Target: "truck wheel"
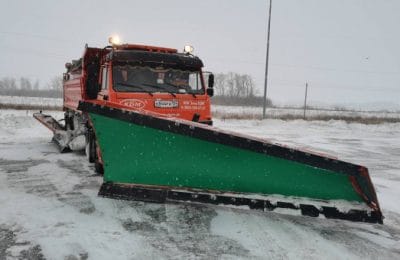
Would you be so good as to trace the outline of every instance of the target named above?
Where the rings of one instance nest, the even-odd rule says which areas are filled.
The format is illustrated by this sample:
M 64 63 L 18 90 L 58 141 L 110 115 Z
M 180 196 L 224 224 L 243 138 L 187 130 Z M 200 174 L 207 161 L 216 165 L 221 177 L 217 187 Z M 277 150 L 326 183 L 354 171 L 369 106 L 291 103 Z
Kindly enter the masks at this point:
M 87 140 L 85 150 L 86 155 L 88 159 L 89 163 L 94 163 L 96 158 L 96 144 L 93 132 L 90 128 L 88 131 L 87 138 Z
M 67 113 L 64 115 L 65 125 L 65 130 L 74 130 L 73 117 L 69 116 Z
M 103 164 L 101 164 L 96 158 L 95 165 L 95 169 L 96 173 L 100 174 L 101 175 L 105 174 L 104 173 L 104 171 Z

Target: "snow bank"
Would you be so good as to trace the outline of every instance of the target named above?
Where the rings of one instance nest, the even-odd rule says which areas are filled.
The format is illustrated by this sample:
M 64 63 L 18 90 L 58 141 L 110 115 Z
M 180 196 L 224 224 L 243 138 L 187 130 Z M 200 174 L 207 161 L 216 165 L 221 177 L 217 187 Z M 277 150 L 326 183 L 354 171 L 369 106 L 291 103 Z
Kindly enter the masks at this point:
M 0 104 L 4 104 L 23 105 L 40 105 L 46 107 L 53 107 L 57 106 L 62 107 L 64 101 L 60 98 L 54 98 L 36 97 L 32 97 L 12 96 L 4 96 L 0 95 Z

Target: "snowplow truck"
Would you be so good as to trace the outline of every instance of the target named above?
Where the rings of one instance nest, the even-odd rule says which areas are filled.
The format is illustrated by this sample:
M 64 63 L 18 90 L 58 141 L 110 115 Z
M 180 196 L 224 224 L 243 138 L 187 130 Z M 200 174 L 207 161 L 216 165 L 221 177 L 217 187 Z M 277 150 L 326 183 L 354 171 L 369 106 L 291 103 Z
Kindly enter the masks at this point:
M 270 211 L 281 208 L 294 210 L 306 216 L 331 218 L 374 223 L 383 223 L 383 218 L 375 190 L 366 167 L 346 162 L 320 154 L 281 145 L 270 141 L 219 129 L 211 125 L 210 98 L 213 94 L 214 76 L 203 72 L 203 62 L 186 48 L 182 53 L 170 48 L 130 44 L 115 44 L 102 48 L 86 47 L 82 58 L 66 64 L 66 72 L 63 77 L 64 102 L 63 108 L 65 112 L 63 124 L 51 117 L 42 113 L 35 113 L 34 117 L 55 133 L 53 139 L 63 151 L 84 149 L 90 163 L 95 163 L 96 172 L 103 173 L 103 183 L 99 191 L 100 196 L 118 199 L 138 200 L 163 203 L 180 201 L 235 206 L 246 206 L 251 209 Z

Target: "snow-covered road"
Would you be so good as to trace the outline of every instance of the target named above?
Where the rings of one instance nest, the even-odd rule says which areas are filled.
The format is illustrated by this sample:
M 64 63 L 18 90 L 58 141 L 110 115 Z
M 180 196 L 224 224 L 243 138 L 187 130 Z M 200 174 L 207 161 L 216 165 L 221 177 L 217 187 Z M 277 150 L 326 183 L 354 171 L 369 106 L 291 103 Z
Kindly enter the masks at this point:
M 278 142 L 325 152 L 349 161 L 366 165 L 370 170 L 386 218 L 383 225 L 375 225 L 280 214 L 268 212 L 264 213 L 223 207 L 188 204 L 155 204 L 112 200 L 97 197 L 97 192 L 102 181 L 83 155 L 74 153 L 60 154 L 54 144 L 50 143 L 51 133 L 32 118 L 31 112 L 10 110 L 0 110 L 0 259 L 200 259 L 284 259 L 289 258 L 322 259 L 400 259 L 400 124 L 365 125 L 340 122 L 317 122 L 268 120 L 260 121 L 216 121 L 215 125 L 222 128 L 272 139 Z M 54 113 L 60 118 L 62 113 Z

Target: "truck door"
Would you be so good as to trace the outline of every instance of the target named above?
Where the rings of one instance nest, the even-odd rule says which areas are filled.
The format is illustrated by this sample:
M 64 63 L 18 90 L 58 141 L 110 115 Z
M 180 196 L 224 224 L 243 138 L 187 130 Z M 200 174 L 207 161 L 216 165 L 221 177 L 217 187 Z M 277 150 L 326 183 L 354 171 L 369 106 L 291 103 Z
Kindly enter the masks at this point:
M 86 81 L 86 93 L 88 98 L 91 99 L 95 99 L 97 96 L 98 91 L 99 93 L 99 88 L 98 79 L 100 67 L 99 60 L 96 56 L 92 57 L 88 56 L 88 61 L 86 65 L 86 72 L 87 76 Z
M 102 66 L 101 77 L 101 88 L 98 94 L 98 99 L 103 100 L 108 100 L 108 90 L 109 82 L 108 67 L 106 66 Z

